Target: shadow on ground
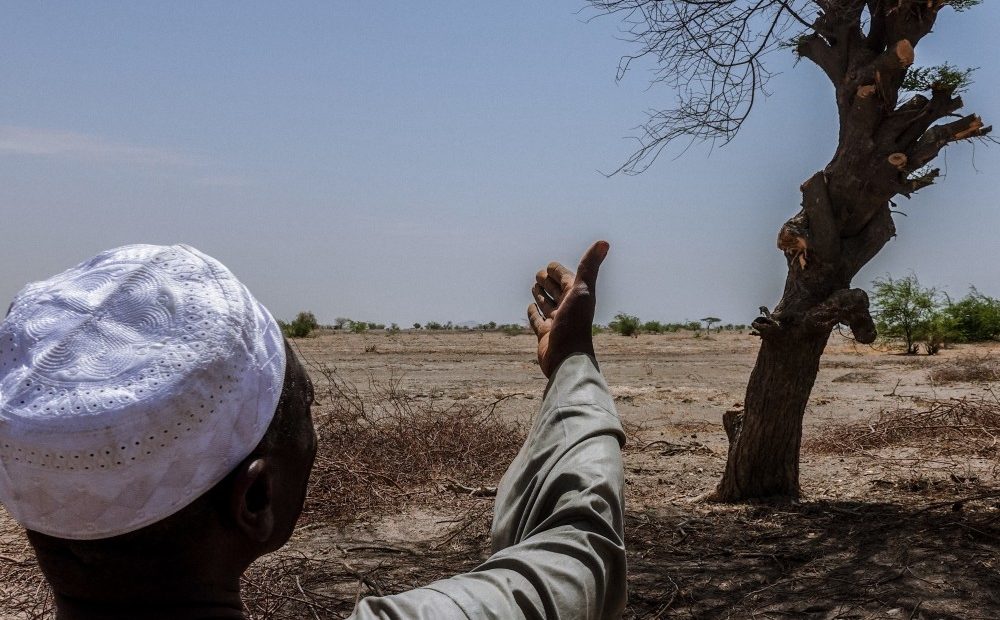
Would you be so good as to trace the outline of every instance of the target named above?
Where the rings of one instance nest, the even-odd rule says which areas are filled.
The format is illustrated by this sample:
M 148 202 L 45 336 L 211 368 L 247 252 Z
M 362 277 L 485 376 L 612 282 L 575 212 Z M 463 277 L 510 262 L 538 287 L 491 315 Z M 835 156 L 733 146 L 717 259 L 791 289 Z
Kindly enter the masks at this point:
M 796 505 L 716 506 L 678 506 L 626 514 L 629 555 L 629 604 L 624 618 L 636 620 L 659 618 L 802 618 L 806 619 L 889 618 L 936 620 L 1000 618 L 1000 512 L 995 498 L 958 505 L 946 502 L 921 506 L 843 501 L 814 501 Z M 482 502 L 435 541 L 388 541 L 352 539 L 316 531 L 306 553 L 295 545 L 258 561 L 244 580 L 244 595 L 250 620 L 289 618 L 343 618 L 361 596 L 399 592 L 473 567 L 487 554 L 489 502 Z M 51 600 L 32 559 L 5 558 L 0 564 L 3 574 L 2 617 L 53 618 Z
M 1000 594 L 998 506 L 993 503 L 928 505 L 924 509 L 893 504 L 840 501 L 817 501 L 794 505 L 759 505 L 740 509 L 708 508 L 693 513 L 690 506 L 628 514 L 626 523 L 630 555 L 630 603 L 625 618 L 854 618 L 963 619 L 1000 617 Z

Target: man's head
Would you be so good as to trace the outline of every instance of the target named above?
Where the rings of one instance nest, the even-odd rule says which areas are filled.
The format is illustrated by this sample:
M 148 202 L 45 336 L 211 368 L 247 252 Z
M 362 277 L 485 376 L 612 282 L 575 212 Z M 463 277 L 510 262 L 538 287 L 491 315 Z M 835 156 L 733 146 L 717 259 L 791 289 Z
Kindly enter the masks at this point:
M 0 499 L 28 531 L 46 575 L 60 596 L 85 600 L 173 600 L 193 590 L 212 584 L 235 589 L 240 573 L 258 556 L 280 547 L 288 539 L 301 510 L 316 445 L 310 414 L 311 382 L 270 315 L 223 265 L 187 246 L 132 246 L 112 250 L 49 280 L 27 286 L 16 299 L 0 333 Z

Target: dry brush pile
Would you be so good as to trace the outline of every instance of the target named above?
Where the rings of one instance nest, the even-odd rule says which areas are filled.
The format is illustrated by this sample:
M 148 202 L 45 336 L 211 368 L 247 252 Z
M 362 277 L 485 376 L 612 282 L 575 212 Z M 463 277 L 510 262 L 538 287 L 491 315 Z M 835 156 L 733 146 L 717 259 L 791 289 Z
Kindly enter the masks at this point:
M 997 454 L 997 446 L 1000 439 L 1000 401 L 991 391 L 987 397 L 975 396 L 942 400 L 921 401 L 920 406 L 898 407 L 881 411 L 875 419 L 865 424 L 846 425 L 829 429 L 820 436 L 807 441 L 806 448 L 817 453 L 846 454 L 897 447 L 919 448 L 929 452 L 947 451 L 955 454 L 984 456 Z
M 934 384 L 941 384 L 958 382 L 981 383 L 993 382 L 1000 380 L 1000 364 L 991 356 L 966 355 L 955 359 L 949 363 L 939 365 L 930 371 L 929 377 Z
M 955 383 L 979 384 L 975 391 L 960 397 L 899 397 L 895 406 L 882 409 L 875 417 L 867 422 L 828 427 L 818 435 L 805 441 L 804 448 L 813 453 L 823 455 L 857 456 L 889 469 L 905 468 L 918 482 L 927 483 L 927 476 L 944 473 L 953 480 L 973 481 L 980 487 L 989 479 L 995 481 L 1000 473 L 1000 397 L 990 383 L 1000 378 L 1000 365 L 991 357 L 964 356 L 932 368 L 928 376 L 932 383 L 939 386 Z
M 479 406 L 462 403 L 440 404 L 437 399 L 418 399 L 402 390 L 400 378 L 389 373 L 382 377 L 371 375 L 365 391 L 339 375 L 333 366 L 309 364 L 315 381 L 317 399 L 313 410 L 320 448 L 312 475 L 306 510 L 309 520 L 318 518 L 331 523 L 343 523 L 360 517 L 373 510 L 385 512 L 423 492 L 434 493 L 443 485 L 485 491 L 496 484 L 517 452 L 525 437 L 525 429 L 519 424 L 501 416 L 497 408 L 508 396 L 501 396 L 491 403 Z

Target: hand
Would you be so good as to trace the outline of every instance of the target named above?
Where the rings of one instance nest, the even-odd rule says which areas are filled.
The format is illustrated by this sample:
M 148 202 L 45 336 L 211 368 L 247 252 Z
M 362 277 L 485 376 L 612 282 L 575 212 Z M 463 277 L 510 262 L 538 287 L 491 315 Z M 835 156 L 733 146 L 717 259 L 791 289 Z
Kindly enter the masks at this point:
M 536 283 L 531 290 L 536 301 L 528 307 L 529 322 L 538 339 L 538 360 L 542 371 L 548 378 L 565 358 L 574 353 L 585 353 L 594 357 L 592 326 L 596 304 L 595 290 L 599 267 L 607 255 L 610 245 L 605 241 L 598 241 L 591 246 L 584 255 L 575 275 L 562 265 L 554 261 L 536 274 Z

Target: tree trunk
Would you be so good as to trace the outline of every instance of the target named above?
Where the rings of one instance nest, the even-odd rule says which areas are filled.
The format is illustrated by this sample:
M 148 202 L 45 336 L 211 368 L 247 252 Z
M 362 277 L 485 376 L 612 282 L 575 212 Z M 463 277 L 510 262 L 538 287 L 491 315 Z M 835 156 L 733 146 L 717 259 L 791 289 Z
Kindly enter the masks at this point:
M 803 416 L 818 372 L 820 360 L 833 326 L 847 324 L 861 343 L 875 340 L 875 326 L 869 313 L 867 293 L 847 287 L 858 269 L 890 239 L 894 230 L 886 204 L 884 217 L 876 217 L 862 230 L 858 239 L 842 237 L 836 223 L 837 210 L 831 200 L 826 173 L 818 173 L 802 185 L 803 210 L 786 223 L 779 234 L 778 246 L 785 251 L 788 269 L 784 293 L 773 314 L 762 308 L 763 316 L 754 320 L 753 327 L 762 340 L 756 363 L 747 386 L 744 411 L 727 413 L 723 421 L 730 443 L 726 471 L 710 499 L 719 501 L 740 501 L 753 498 L 777 497 L 797 498 L 799 494 L 799 454 Z
M 796 39 L 796 54 L 814 62 L 826 73 L 835 89 L 840 129 L 837 149 L 831 162 L 802 186 L 803 209 L 780 229 L 777 246 L 786 253 L 788 269 L 784 293 L 773 314 L 762 308 L 763 315 L 752 323 L 763 342 L 747 388 L 744 413 L 728 412 L 723 421 L 731 443 L 726 470 L 711 499 L 728 501 L 777 496 L 798 497 L 798 472 L 802 419 L 831 328 L 846 323 L 857 341 L 870 344 L 876 336 L 865 292 L 848 287 L 857 273 L 896 234 L 889 205 L 896 195 L 908 196 L 933 183 L 940 171 L 925 168 L 948 143 L 987 136 L 991 130 L 974 114 L 936 125 L 943 119 L 954 118 L 964 102 L 956 94 L 957 84 L 933 83 L 929 97 L 917 93 L 901 104 L 899 98 L 919 40 L 929 33 L 946 1 L 902 2 L 879 0 L 816 1 L 820 8 L 808 33 Z
M 729 501 L 778 496 L 796 498 L 799 494 L 799 453 L 803 415 L 818 371 L 820 359 L 829 335 L 822 332 L 799 334 L 794 329 L 763 342 L 748 384 L 744 412 L 730 415 L 725 419 L 726 430 L 731 439 L 725 474 L 715 493 Z

